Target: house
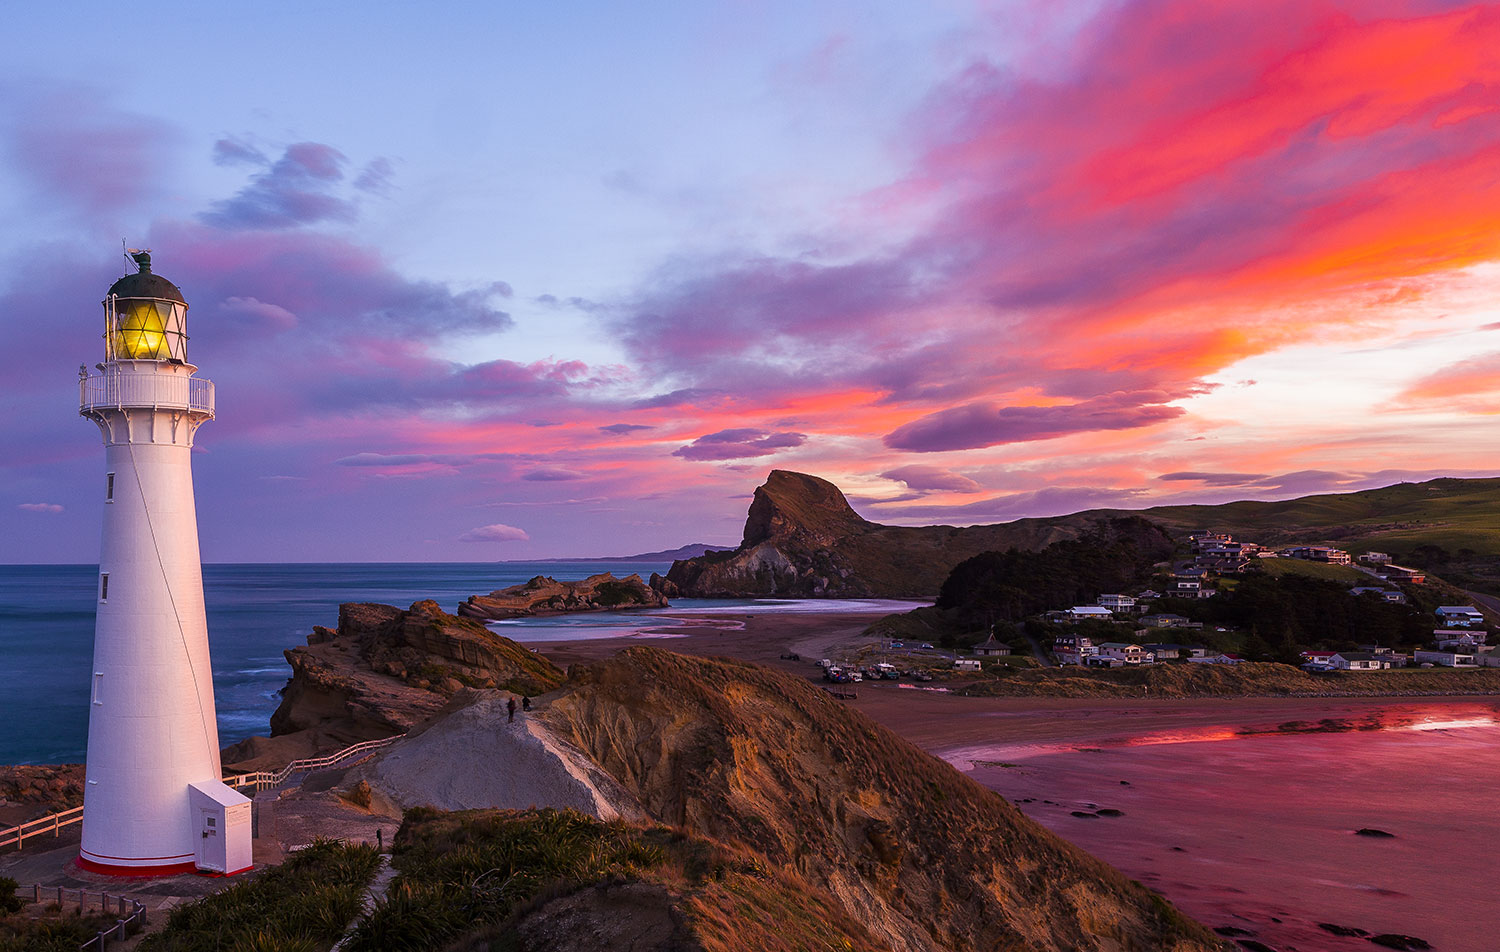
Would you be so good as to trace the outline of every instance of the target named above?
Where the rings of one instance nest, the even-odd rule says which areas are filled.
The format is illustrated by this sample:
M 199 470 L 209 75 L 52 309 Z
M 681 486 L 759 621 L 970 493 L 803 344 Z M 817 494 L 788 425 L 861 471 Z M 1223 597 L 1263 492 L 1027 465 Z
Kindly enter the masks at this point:
M 1492 651 L 1476 655 L 1476 662 L 1479 666 L 1500 667 L 1500 651 Z
M 1378 565 L 1389 563 L 1392 557 L 1386 553 L 1373 551 L 1369 551 L 1359 556 L 1359 561 L 1369 564 Z
M 1439 666 L 1460 667 L 1469 667 L 1476 666 L 1475 654 L 1468 652 L 1461 652 L 1419 649 L 1413 653 L 1413 662 L 1419 665 L 1427 664 Z
M 1202 598 L 1202 581 L 1197 578 L 1186 578 L 1178 576 L 1174 578 L 1166 587 L 1166 597 L 1187 598 Z
M 1301 651 L 1300 655 L 1304 660 L 1304 667 L 1312 667 L 1325 670 L 1332 667 L 1331 659 L 1338 653 L 1333 651 L 1320 650 Z
M 1483 626 L 1484 620 L 1482 613 L 1473 606 L 1450 606 L 1439 606 L 1435 613 L 1441 623 L 1447 626 L 1462 627 Z
M 1106 608 L 1113 612 L 1122 612 L 1134 608 L 1137 600 L 1131 596 L 1120 594 L 1101 594 L 1096 600 L 1097 606 Z
M 1352 563 L 1352 559 L 1347 551 L 1323 546 L 1298 546 L 1283 550 L 1283 556 L 1289 558 L 1343 565 L 1348 565 Z
M 1407 604 L 1407 596 L 1400 591 L 1373 586 L 1357 586 L 1349 590 L 1351 594 L 1357 596 L 1368 594 L 1376 595 L 1386 602 L 1394 604 Z
M 1141 616 L 1139 620 L 1141 624 L 1149 628 L 1202 627 L 1201 623 L 1192 622 L 1184 616 L 1167 613 L 1155 613 Z
M 1217 653 L 1213 654 L 1206 654 L 1200 657 L 1191 657 L 1186 660 L 1192 663 L 1223 664 L 1237 664 L 1242 663 L 1244 659 L 1240 655 L 1225 653 Z
M 1012 650 L 1009 645 L 999 642 L 992 633 L 987 639 L 974 647 L 973 652 L 976 656 L 1007 656 L 1011 654 Z
M 955 659 L 953 667 L 958 671 L 977 672 L 982 669 L 982 663 L 977 659 Z
M 1129 665 L 1133 665 L 1154 662 L 1154 657 L 1141 646 L 1136 644 L 1112 642 L 1107 642 L 1099 645 L 1098 657 Z
M 1329 667 L 1338 670 L 1377 670 L 1390 667 L 1390 659 L 1385 655 L 1366 652 L 1347 651 L 1334 654 L 1329 660 Z
M 1423 570 L 1400 566 L 1393 563 L 1388 563 L 1375 570 L 1379 577 L 1389 580 L 1397 580 L 1419 585 L 1425 584 L 1425 574 Z
M 1438 629 L 1433 632 L 1435 646 L 1440 650 L 1455 650 L 1473 652 L 1477 648 L 1486 644 L 1488 632 L 1484 630 L 1475 631 L 1463 629 Z
M 1088 619 L 1109 621 L 1113 619 L 1112 613 L 1109 609 L 1096 606 L 1074 606 L 1067 611 L 1070 621 L 1074 623 Z
M 1053 654 L 1059 664 L 1082 664 L 1086 658 L 1093 656 L 1097 653 L 1097 649 L 1090 638 L 1082 636 L 1060 636 L 1054 640 L 1053 649 Z
M 1141 645 L 1143 649 L 1154 657 L 1157 662 L 1168 660 L 1175 660 L 1183 656 L 1192 650 L 1186 646 L 1167 643 Z

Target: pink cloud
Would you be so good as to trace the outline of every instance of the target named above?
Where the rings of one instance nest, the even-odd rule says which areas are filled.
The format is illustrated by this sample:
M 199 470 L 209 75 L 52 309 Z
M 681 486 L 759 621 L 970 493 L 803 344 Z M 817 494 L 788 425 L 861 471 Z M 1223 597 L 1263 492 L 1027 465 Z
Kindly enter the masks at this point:
M 52 514 L 60 513 L 64 511 L 64 507 L 62 505 L 50 503 L 20 503 L 17 508 L 23 511 L 36 512 Z
M 530 536 L 523 529 L 503 524 L 493 524 L 469 530 L 459 536 L 459 541 L 467 542 L 488 543 L 493 542 L 530 541 Z
M 781 450 L 801 446 L 806 440 L 806 434 L 791 432 L 769 432 L 756 428 L 734 428 L 705 435 L 672 452 L 673 456 L 693 460 L 721 460 L 758 457 L 772 454 Z
M 977 482 L 967 477 L 936 466 L 920 464 L 912 464 L 881 473 L 882 478 L 903 482 L 913 491 L 951 491 L 963 493 L 980 492 L 983 487 Z

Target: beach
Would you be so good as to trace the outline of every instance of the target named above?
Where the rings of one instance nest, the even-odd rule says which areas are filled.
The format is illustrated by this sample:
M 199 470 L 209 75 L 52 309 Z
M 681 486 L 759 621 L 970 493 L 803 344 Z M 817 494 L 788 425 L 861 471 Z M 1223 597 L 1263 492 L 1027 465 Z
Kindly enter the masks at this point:
M 1366 939 L 1332 934 L 1318 924 L 1417 936 L 1449 952 L 1483 952 L 1493 946 L 1477 923 L 1500 916 L 1500 902 L 1475 885 L 1488 882 L 1500 822 L 1486 806 L 1500 780 L 1500 697 L 1205 698 L 1159 699 L 971 698 L 887 682 L 864 682 L 846 703 L 1005 797 L 1041 824 L 1158 891 L 1198 920 L 1282 950 L 1369 949 Z M 535 644 L 561 664 L 595 661 L 631 643 L 655 643 L 675 651 L 750 659 L 816 681 L 816 660 L 853 643 L 878 614 L 852 613 L 707 615 L 694 624 L 622 638 Z M 1444 913 L 1456 896 L 1464 896 L 1462 912 Z M 1390 837 L 1357 835 L 1360 828 L 1391 833 Z

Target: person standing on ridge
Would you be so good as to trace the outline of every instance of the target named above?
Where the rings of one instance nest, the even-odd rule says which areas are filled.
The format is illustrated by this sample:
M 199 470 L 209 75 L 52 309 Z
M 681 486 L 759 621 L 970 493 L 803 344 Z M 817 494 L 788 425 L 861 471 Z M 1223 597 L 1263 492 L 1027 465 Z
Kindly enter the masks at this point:
M 529 696 L 523 696 L 521 704 L 523 712 L 530 712 L 532 708 L 532 703 Z
M 510 697 L 507 702 L 508 722 L 513 722 L 517 707 L 517 705 L 514 697 Z

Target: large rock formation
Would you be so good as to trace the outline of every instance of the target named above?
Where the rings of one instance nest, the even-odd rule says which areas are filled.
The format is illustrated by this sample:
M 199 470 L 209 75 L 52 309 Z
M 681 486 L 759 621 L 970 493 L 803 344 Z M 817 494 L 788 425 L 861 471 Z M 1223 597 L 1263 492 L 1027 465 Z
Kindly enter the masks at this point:
M 934 597 L 953 566 L 980 552 L 1012 548 L 1038 549 L 1053 542 L 1076 537 L 1089 525 L 1086 519 L 1024 520 L 1007 524 L 958 528 L 949 526 L 903 527 L 874 524 L 857 515 L 836 485 L 814 476 L 777 470 L 754 492 L 740 548 L 675 562 L 665 579 L 688 597 L 794 596 L 798 597 Z
M 683 656 L 636 646 L 610 660 L 573 668 L 567 690 L 541 715 L 554 732 L 588 754 L 658 821 L 719 842 L 744 845 L 774 868 L 825 886 L 846 912 L 867 927 L 884 947 L 903 952 L 980 949 L 1077 950 L 1209 950 L 1223 947 L 1210 932 L 1178 913 L 1160 897 L 1034 823 L 1003 799 L 800 679 L 743 662 Z
M 669 607 L 667 598 L 647 585 L 636 573 L 620 580 L 610 573 L 601 573 L 577 582 L 561 582 L 546 576 L 536 576 L 526 583 L 491 592 L 488 596 L 473 595 L 458 606 L 458 614 L 465 617 L 485 619 L 498 619 L 577 612 Z
M 408 611 L 381 604 L 349 603 L 340 606 L 338 630 L 316 626 L 306 646 L 284 652 L 293 672 L 271 721 L 271 738 L 252 738 L 225 750 L 225 763 L 268 765 L 406 731 L 441 710 L 451 696 L 466 688 L 502 688 L 533 695 L 556 688 L 564 679 L 563 673 L 546 659 L 511 640 L 495 634 L 478 621 L 447 614 L 433 600 L 415 602 Z

